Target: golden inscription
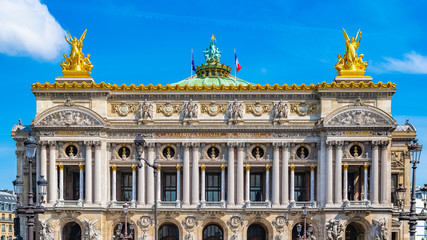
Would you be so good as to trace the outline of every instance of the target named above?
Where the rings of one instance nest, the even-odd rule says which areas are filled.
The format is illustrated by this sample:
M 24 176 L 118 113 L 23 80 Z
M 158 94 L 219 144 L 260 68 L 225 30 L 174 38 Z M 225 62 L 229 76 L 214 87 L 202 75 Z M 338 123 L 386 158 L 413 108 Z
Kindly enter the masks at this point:
M 267 133 L 223 133 L 213 132 L 209 132 L 207 133 L 159 133 L 155 136 L 160 137 L 175 137 L 180 138 L 201 137 L 210 137 L 214 138 L 235 137 L 249 137 L 254 138 L 271 137 L 271 134 Z
M 82 131 L 59 131 L 55 132 L 55 135 L 84 135 L 84 132 Z
M 369 131 L 348 131 L 344 132 L 344 135 L 371 135 L 371 132 Z

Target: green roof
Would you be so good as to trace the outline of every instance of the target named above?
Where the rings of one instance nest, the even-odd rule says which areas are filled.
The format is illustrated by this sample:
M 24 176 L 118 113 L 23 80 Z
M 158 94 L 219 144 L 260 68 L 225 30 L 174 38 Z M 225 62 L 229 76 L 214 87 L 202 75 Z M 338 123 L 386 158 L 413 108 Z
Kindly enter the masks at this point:
M 198 75 L 193 75 L 193 76 L 183 80 L 176 83 L 171 84 L 171 85 L 175 85 L 186 86 L 184 85 L 193 86 L 195 85 L 200 86 L 206 85 L 209 86 L 213 86 L 211 85 L 219 86 L 223 85 L 228 86 L 232 85 L 237 86 L 241 85 L 246 86 L 249 84 L 253 85 L 255 85 L 244 80 L 230 76 L 226 78 L 222 77 L 208 77 L 200 78 L 196 76 Z

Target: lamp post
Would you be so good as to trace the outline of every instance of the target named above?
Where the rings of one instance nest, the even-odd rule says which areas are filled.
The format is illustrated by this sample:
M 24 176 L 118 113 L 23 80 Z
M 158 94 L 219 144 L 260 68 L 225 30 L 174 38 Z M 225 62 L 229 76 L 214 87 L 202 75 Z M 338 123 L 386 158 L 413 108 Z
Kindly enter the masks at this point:
M 34 240 L 34 228 L 35 216 L 40 213 L 44 213 L 44 207 L 40 204 L 34 205 L 33 181 L 32 178 L 32 165 L 36 155 L 37 147 L 37 142 L 31 135 L 24 143 L 26 154 L 26 158 L 28 161 L 29 168 L 28 181 L 29 187 L 28 198 L 28 202 L 26 206 L 21 203 L 21 199 L 23 186 L 23 181 L 20 176 L 17 176 L 17 180 L 13 181 L 15 193 L 17 194 L 18 198 L 18 204 L 16 211 L 17 215 L 25 215 L 27 218 L 27 240 Z M 44 178 L 44 176 L 40 176 L 40 179 L 37 183 L 39 190 L 39 194 L 41 195 L 41 199 L 40 203 L 42 203 L 44 198 L 47 182 Z
M 143 152 L 143 148 L 145 145 L 145 141 L 142 136 L 141 134 L 138 134 L 134 141 L 136 148 L 138 156 L 138 167 L 141 168 L 142 164 L 141 160 L 143 160 L 149 167 L 153 169 L 154 173 L 154 222 L 155 236 L 154 240 L 158 240 L 157 223 L 157 187 L 156 185 L 158 181 L 158 165 L 155 159 L 153 164 L 152 164 L 146 159 L 142 157 Z
M 122 225 L 120 224 L 118 227 L 118 231 L 116 233 L 119 237 L 119 239 L 132 239 L 133 237 L 133 232 L 132 234 L 133 226 L 134 225 L 130 225 L 130 230 L 131 230 L 129 234 L 128 235 L 127 228 L 127 215 L 129 206 L 126 201 L 125 204 L 123 206 L 123 211 L 125 215 L 125 232 L 123 233 L 121 233 L 122 229 Z
M 414 139 L 412 145 L 408 147 L 410 154 L 410 161 L 412 164 L 413 173 L 412 176 L 412 188 L 411 193 L 410 212 L 404 212 L 404 210 L 400 213 L 399 220 L 404 221 L 408 221 L 409 226 L 410 240 L 415 240 L 416 231 L 416 227 L 417 221 L 427 221 L 427 216 L 424 210 L 421 213 L 417 214 L 416 211 L 415 185 L 417 163 L 418 164 L 420 161 L 420 157 L 422 149 L 422 145 L 417 144 L 418 139 Z M 397 188 L 397 195 L 399 202 L 403 202 L 405 194 L 402 187 Z M 403 209 L 403 203 L 402 206 Z
M 298 223 L 297 228 L 298 236 L 298 240 L 311 240 L 313 235 L 312 232 L 313 232 L 313 228 L 312 224 L 309 224 L 307 228 L 306 218 L 308 211 L 306 206 L 305 203 L 302 209 L 302 214 L 304 221 L 303 231 L 303 235 L 301 235 L 302 227 L 300 223 Z

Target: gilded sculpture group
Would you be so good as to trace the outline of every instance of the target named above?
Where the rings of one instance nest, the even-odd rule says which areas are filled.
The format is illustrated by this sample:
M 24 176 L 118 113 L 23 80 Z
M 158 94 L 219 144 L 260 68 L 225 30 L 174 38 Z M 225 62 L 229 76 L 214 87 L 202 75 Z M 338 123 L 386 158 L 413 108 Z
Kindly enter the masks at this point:
M 357 31 L 356 37 L 349 37 L 343 28 L 346 47 L 346 53 L 342 56 L 338 53 L 338 61 L 335 66 L 335 68 L 338 72 L 338 77 L 363 77 L 365 71 L 368 63 L 362 60 L 364 55 L 358 53 L 359 44 L 361 40 L 361 31 Z M 65 53 L 64 56 L 65 60 L 61 64 L 62 69 L 65 77 L 90 77 L 90 72 L 93 66 L 89 59 L 91 54 L 84 55 L 82 51 L 83 41 L 87 31 L 86 29 L 80 38 L 81 39 L 73 38 L 69 32 L 70 40 L 65 36 L 66 41 L 71 45 L 71 51 L 68 57 Z M 216 41 L 215 39 L 215 35 L 211 35 L 211 47 L 204 52 L 207 62 L 219 62 L 219 57 L 221 53 L 215 46 Z

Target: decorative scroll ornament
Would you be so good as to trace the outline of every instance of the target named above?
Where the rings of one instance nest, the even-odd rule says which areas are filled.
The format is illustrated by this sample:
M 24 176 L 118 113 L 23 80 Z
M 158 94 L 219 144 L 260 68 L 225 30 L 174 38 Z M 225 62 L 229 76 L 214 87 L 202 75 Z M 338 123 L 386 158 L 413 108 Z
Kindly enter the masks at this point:
M 251 105 L 247 105 L 246 108 L 246 112 L 251 113 L 252 113 L 256 116 L 261 116 L 261 115 L 270 111 L 270 106 L 266 105 L 261 105 L 259 101 L 258 100 L 255 104 Z
M 378 220 L 372 220 L 372 224 L 374 227 L 374 239 L 377 240 L 386 240 L 390 239 L 388 237 L 387 223 L 385 218 Z
M 274 103 L 273 108 L 273 118 L 278 119 L 288 118 L 289 109 L 288 104 L 281 100 L 280 102 Z
M 212 102 L 208 105 L 202 105 L 201 109 L 201 113 L 207 113 L 211 116 L 215 116 L 219 113 L 225 113 L 226 111 L 226 105 L 218 105 L 214 103 L 216 102 Z
M 227 110 L 229 121 L 229 123 L 233 123 L 235 124 L 239 122 L 239 120 L 243 118 L 243 103 L 237 101 L 237 98 L 234 102 L 230 102 L 228 105 Z
M 89 59 L 91 54 L 84 55 L 82 51 L 83 43 L 87 30 L 87 28 L 78 40 L 76 36 L 74 39 L 68 31 L 67 31 L 69 35 L 70 39 L 68 40 L 66 35 L 65 37 L 66 41 L 71 45 L 71 51 L 68 57 L 65 53 L 64 56 L 65 60 L 60 64 L 64 77 L 90 77 L 91 70 L 93 66 Z
M 122 103 L 120 104 L 112 104 L 112 113 L 117 113 L 118 115 L 123 117 L 129 115 L 127 114 L 132 113 L 136 112 L 136 105 L 134 104 L 128 104 Z
M 285 229 L 285 226 L 288 226 L 289 222 L 289 218 L 286 216 L 277 216 L 272 222 L 272 224 L 276 229 L 279 233 L 280 234 L 276 236 L 276 240 L 280 240 L 284 239 L 284 237 L 283 233 Z
M 344 230 L 343 224 L 340 223 L 340 220 L 329 219 L 329 220 L 326 224 L 327 236 L 327 240 L 342 240 L 342 234 Z
M 147 240 L 149 239 L 147 234 L 148 228 L 151 224 L 152 226 L 153 221 L 150 216 L 142 216 L 138 221 L 137 219 L 137 224 L 140 228 L 142 231 L 142 240 Z
M 196 118 L 198 117 L 198 113 L 199 107 L 197 103 L 192 101 L 192 99 L 190 99 L 190 101 L 183 104 L 182 109 L 183 117 L 186 118 Z
M 182 224 L 185 228 L 187 231 L 187 233 L 184 238 L 186 240 L 193 240 L 194 238 L 193 233 L 194 227 L 198 225 L 198 224 L 197 220 L 195 216 L 187 216 L 182 222 Z
M 61 110 L 53 113 L 47 116 L 40 121 L 37 125 L 42 126 L 98 126 L 103 124 L 98 120 L 86 113 L 71 109 L 67 109 L 69 110 Z
M 96 226 L 96 224 L 99 220 L 99 219 L 92 221 L 91 221 L 87 219 L 82 219 L 82 222 L 85 228 L 85 235 L 87 240 L 97 240 L 101 239 L 101 234 L 99 230 Z
M 298 114 L 300 116 L 305 116 L 316 112 L 317 110 L 317 105 L 315 104 L 311 104 L 301 103 L 299 104 L 292 104 L 291 107 L 292 112 L 294 112 Z
M 233 234 L 231 237 L 232 240 L 237 240 L 238 238 L 238 234 L 237 234 L 239 227 L 243 226 L 243 221 L 241 217 L 239 216 L 232 216 L 227 223 L 227 224 L 230 228 L 232 230 Z
M 346 111 L 335 116 L 330 120 L 326 124 L 333 125 L 365 125 L 388 124 L 393 124 L 385 119 L 385 118 L 376 113 L 362 109 L 355 109 L 347 111 Z
M 171 105 L 170 102 L 165 103 L 167 104 L 157 106 L 157 113 L 162 113 L 166 116 L 169 117 L 173 115 L 175 113 L 179 113 L 181 110 L 181 106 L 179 105 Z
M 356 37 L 349 38 L 346 32 L 343 27 L 343 30 L 346 47 L 346 52 L 344 56 L 338 55 L 338 62 L 336 63 L 335 68 L 338 72 L 338 76 L 345 77 L 363 77 L 367 66 L 367 62 L 363 62 L 362 58 L 365 56 L 362 54 L 358 55 L 357 53 L 359 45 L 361 38 L 361 31 L 359 30 L 356 35 Z
M 54 232 L 54 230 L 50 223 L 49 223 L 51 219 L 45 219 L 47 220 L 41 219 L 39 220 L 40 224 L 40 227 L 39 232 L 40 236 L 40 240 L 54 240 L 54 237 L 53 239 L 52 235 Z

